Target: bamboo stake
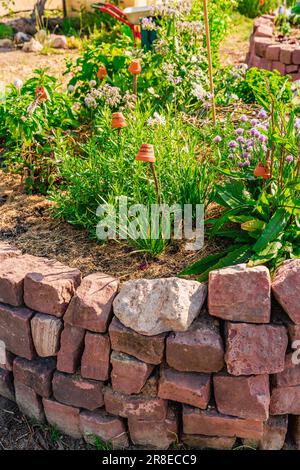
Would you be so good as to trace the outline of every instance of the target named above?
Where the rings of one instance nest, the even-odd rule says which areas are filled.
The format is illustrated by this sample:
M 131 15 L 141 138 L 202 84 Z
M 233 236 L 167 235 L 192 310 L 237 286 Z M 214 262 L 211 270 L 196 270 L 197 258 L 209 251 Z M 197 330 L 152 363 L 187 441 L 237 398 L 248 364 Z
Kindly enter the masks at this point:
M 205 24 L 206 38 L 207 47 L 208 59 L 209 77 L 210 83 L 211 103 L 212 109 L 212 114 L 213 124 L 216 125 L 216 110 L 214 92 L 213 70 L 212 61 L 211 45 L 210 36 L 209 19 L 208 15 L 207 0 L 203 0 L 204 20 Z

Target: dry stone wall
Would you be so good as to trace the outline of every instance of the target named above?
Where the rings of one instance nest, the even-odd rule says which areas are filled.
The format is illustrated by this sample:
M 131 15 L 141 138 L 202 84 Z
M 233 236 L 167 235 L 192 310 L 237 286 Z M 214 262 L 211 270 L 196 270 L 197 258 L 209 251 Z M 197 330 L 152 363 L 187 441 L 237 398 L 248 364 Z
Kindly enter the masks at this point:
M 271 71 L 277 70 L 282 75 L 290 75 L 293 81 L 300 79 L 300 44 L 287 42 L 279 42 L 275 35 L 274 21 L 274 17 L 270 15 L 265 15 L 254 20 L 254 26 L 250 41 L 250 48 L 246 60 L 247 65 L 250 67 L 256 67 Z
M 292 344 L 300 338 L 300 259 L 284 262 L 272 283 L 268 269 L 262 266 L 251 268 L 241 265 L 211 272 L 208 285 L 177 278 L 129 281 L 120 288 L 118 280 L 103 273 L 95 273 L 82 279 L 80 272 L 55 261 L 21 254 L 15 247 L 0 243 L 0 395 L 16 402 L 23 413 L 42 423 L 46 421 L 68 435 L 94 443 L 97 437 L 117 448 L 125 448 L 132 444 L 146 448 L 166 449 L 173 443 L 182 442 L 186 447 L 230 449 L 239 444 L 255 444 L 261 449 L 282 449 L 289 428 L 296 445 L 300 449 L 300 369 Z

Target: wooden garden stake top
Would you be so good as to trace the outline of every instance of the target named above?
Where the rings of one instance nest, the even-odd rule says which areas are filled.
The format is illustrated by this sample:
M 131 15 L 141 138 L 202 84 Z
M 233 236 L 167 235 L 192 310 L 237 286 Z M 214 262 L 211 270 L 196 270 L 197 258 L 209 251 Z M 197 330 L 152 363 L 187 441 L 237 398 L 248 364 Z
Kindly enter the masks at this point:
M 211 49 L 210 34 L 209 21 L 207 3 L 208 0 L 203 0 L 204 19 L 206 35 L 207 50 L 208 56 L 209 80 L 210 82 L 211 104 L 212 108 L 212 114 L 213 124 L 216 125 L 216 110 L 214 92 L 213 70 L 212 61 L 212 54 Z
M 138 59 L 134 59 L 131 63 L 128 69 L 128 70 L 133 76 L 133 92 L 137 97 L 137 77 L 140 73 L 141 75 L 141 67 L 140 60 Z

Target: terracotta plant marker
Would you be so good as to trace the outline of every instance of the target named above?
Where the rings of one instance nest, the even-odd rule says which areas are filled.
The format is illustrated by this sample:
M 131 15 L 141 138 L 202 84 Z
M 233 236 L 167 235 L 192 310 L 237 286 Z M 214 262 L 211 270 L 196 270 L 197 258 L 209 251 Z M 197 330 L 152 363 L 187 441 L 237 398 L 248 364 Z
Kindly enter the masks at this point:
M 263 165 L 261 162 L 259 162 L 254 171 L 254 176 L 257 177 L 261 177 L 266 180 L 270 178 L 271 176 L 270 171 L 268 167 L 268 166 Z
M 99 68 L 97 74 L 97 76 L 100 80 L 106 78 L 106 77 L 108 74 L 105 66 L 103 65 L 100 67 Z
M 155 154 L 153 145 L 149 144 L 142 144 L 136 157 L 136 160 L 139 161 L 147 162 L 150 164 L 150 168 L 153 175 L 156 191 L 158 204 L 160 204 L 161 200 L 158 182 L 157 178 L 154 164 L 155 160 Z
M 112 114 L 112 118 L 111 125 L 113 129 L 118 129 L 119 135 L 120 133 L 122 128 L 127 127 L 127 125 L 128 125 L 124 116 L 122 112 L 116 112 Z
M 128 70 L 133 76 L 133 92 L 136 96 L 137 94 L 137 76 L 142 73 L 140 61 L 139 59 L 133 59 L 131 63 L 128 69 Z

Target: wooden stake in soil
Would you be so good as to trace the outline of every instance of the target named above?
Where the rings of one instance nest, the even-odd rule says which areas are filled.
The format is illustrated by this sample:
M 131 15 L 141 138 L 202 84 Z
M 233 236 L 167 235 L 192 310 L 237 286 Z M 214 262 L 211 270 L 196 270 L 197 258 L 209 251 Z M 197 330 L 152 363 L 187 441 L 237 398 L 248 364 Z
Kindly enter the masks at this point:
M 211 49 L 210 34 L 209 21 L 207 3 L 208 0 L 203 0 L 204 20 L 205 24 L 206 38 L 207 47 L 208 61 L 209 74 L 210 86 L 211 100 L 212 112 L 212 116 L 213 124 L 216 125 L 216 110 L 214 92 L 213 70 L 212 61 L 212 54 Z

